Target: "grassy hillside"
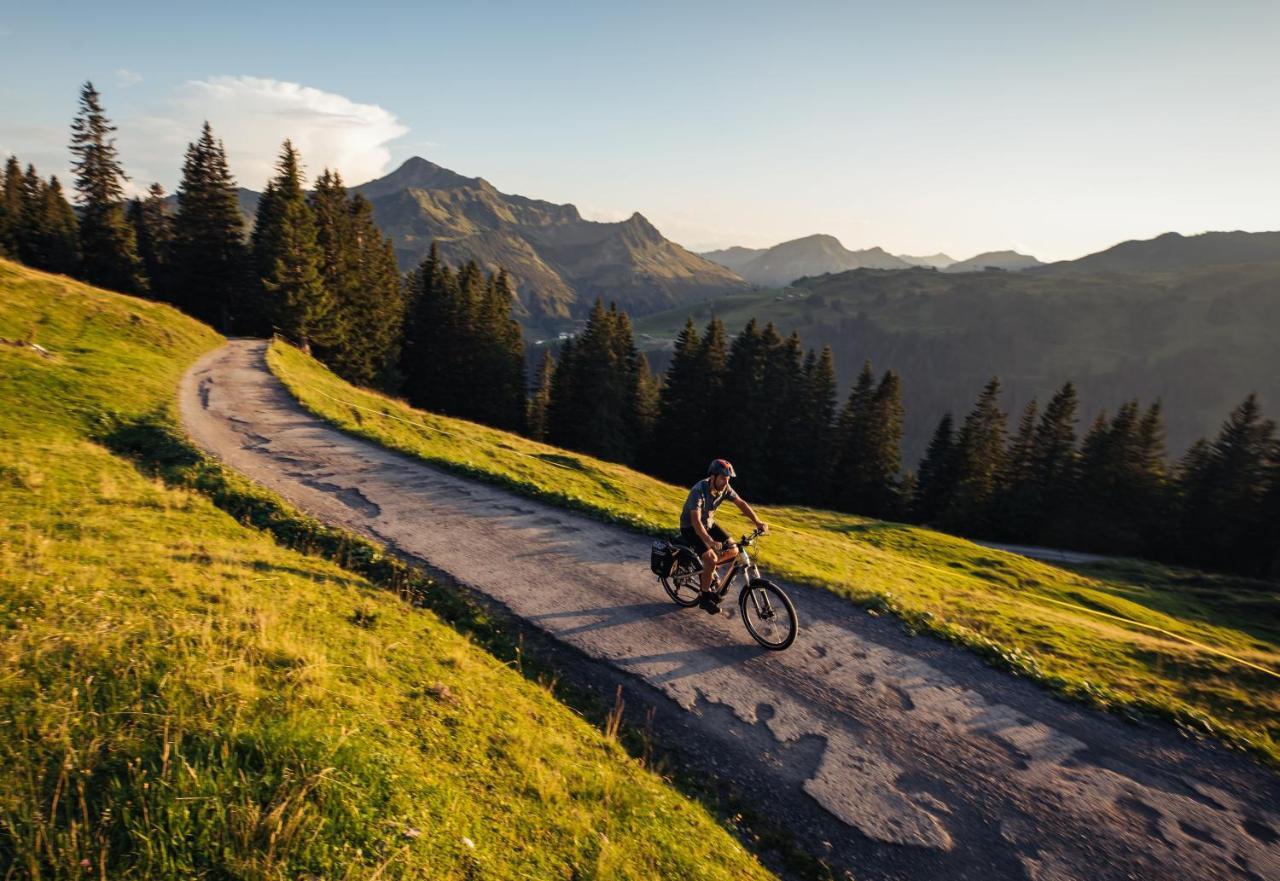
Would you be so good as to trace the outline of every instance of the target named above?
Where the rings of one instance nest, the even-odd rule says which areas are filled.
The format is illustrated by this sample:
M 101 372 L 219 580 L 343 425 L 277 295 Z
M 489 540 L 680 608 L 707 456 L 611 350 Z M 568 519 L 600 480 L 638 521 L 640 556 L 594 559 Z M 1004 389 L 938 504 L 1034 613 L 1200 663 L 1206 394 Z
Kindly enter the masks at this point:
M 790 289 L 729 297 L 638 319 L 636 333 L 671 340 L 690 315 L 702 327 L 713 313 L 735 334 L 752 317 L 774 323 L 784 334 L 797 331 L 807 347 L 832 346 L 845 388 L 868 357 L 878 370 L 894 369 L 902 376 L 905 413 L 904 456 L 912 464 L 921 456 L 939 419 L 947 410 L 962 418 L 993 373 L 1005 384 L 1004 409 L 1016 414 L 1032 396 L 1042 403 L 1068 379 L 1077 383 L 1083 404 L 1082 431 L 1101 408 L 1111 411 L 1131 397 L 1163 400 L 1170 452 L 1177 457 L 1198 437 L 1214 434 L 1229 411 L 1251 391 L 1258 391 L 1267 413 L 1280 411 L 1280 347 L 1275 344 L 1274 328 L 1280 327 L 1280 263 L 1190 269 L 1178 272 L 1091 275 L 991 272 L 952 275 L 926 270 L 887 272 L 864 270 L 806 279 Z
M 1061 692 L 1105 707 L 1158 713 L 1199 730 L 1210 730 L 1280 763 L 1280 679 L 1248 664 L 1280 672 L 1280 593 L 1271 585 L 1134 563 L 1068 571 L 923 529 L 805 508 L 776 507 L 761 513 L 776 529 L 763 543 L 761 563 L 768 572 L 833 591 L 877 611 L 895 611 L 913 628 L 932 632 L 970 647 Z M 650 532 L 672 532 L 685 491 L 622 467 L 463 421 L 415 411 L 393 399 L 349 386 L 294 348 L 277 342 L 267 356 L 272 368 L 308 408 L 352 432 L 451 469 L 509 487 L 518 492 Z M 734 510 L 725 525 L 747 530 Z
M 185 366 L 220 341 L 213 332 L 165 307 L 0 263 L 0 464 L 0 878 L 434 878 L 760 878 L 768 875 L 702 808 L 677 793 L 537 685 L 502 664 L 435 618 L 329 562 L 288 550 L 216 508 L 205 495 L 150 479 L 95 440 L 112 427 L 147 413 L 151 424 L 171 427 L 175 386 Z M 270 500 L 214 465 L 204 464 L 205 481 Z M 39 342 L 50 354 L 8 343 L 23 339 Z

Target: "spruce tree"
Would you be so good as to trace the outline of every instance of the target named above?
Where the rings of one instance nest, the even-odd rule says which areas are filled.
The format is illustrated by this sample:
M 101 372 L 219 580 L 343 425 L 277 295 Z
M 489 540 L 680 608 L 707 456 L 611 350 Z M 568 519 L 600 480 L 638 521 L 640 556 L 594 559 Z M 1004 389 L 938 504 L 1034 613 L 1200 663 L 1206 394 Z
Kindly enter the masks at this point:
M 480 387 L 470 403 L 473 409 L 470 417 L 503 430 L 523 431 L 526 403 L 523 335 L 519 324 L 512 316 L 513 291 L 510 279 L 505 270 L 499 270 L 497 274 L 489 277 L 480 289 L 480 297 L 477 301 L 473 347 L 482 359 L 476 374 Z
M 253 282 L 245 239 L 244 221 L 240 211 L 236 183 L 230 172 L 223 143 L 215 138 L 208 122 L 204 123 L 199 138 L 187 146 L 177 197 L 177 211 L 173 221 L 173 256 L 171 288 L 174 299 L 185 311 L 227 332 L 265 336 L 271 328 L 260 287 Z M 277 229 L 274 220 L 264 223 L 264 232 Z
M 803 487 L 802 500 L 807 505 L 819 505 L 825 499 L 827 486 L 833 467 L 835 436 L 835 419 L 837 400 L 837 384 L 833 354 L 830 346 L 825 346 L 817 357 L 810 349 L 803 368 L 803 409 L 805 428 L 804 439 L 798 453 L 801 464 Z
M 267 310 L 276 328 L 308 352 L 312 343 L 328 345 L 334 337 L 334 302 L 325 286 L 321 272 L 323 257 L 318 241 L 315 215 L 304 194 L 298 153 L 287 139 L 283 144 L 277 167 L 277 173 L 269 185 L 260 204 L 254 235 L 254 261 Z
M 138 251 L 149 283 L 150 293 L 153 298 L 173 302 L 170 262 L 173 245 L 172 221 L 168 212 L 163 187 L 156 182 L 149 187 L 146 199 L 134 199 L 129 202 L 127 217 L 133 228 L 138 247 Z
M 0 185 L 0 252 L 16 260 L 21 260 L 20 233 L 22 227 L 23 199 L 25 184 L 20 162 L 15 155 L 10 155 L 6 161 L 3 181 Z
M 549 442 L 618 462 L 631 463 L 639 450 L 646 430 L 645 372 L 647 368 L 632 339 L 629 319 L 613 305 L 607 311 L 599 298 L 589 315 L 582 332 L 563 349 L 553 378 L 548 429 Z
M 1179 545 L 1186 561 L 1199 565 L 1237 570 L 1262 569 L 1258 562 L 1265 554 L 1260 547 L 1265 540 L 1258 530 L 1268 498 L 1276 437 L 1275 424 L 1263 417 L 1255 394 L 1251 394 L 1228 416 L 1213 443 L 1193 446 L 1184 459 L 1181 470 L 1181 533 Z
M 703 332 L 696 359 L 696 373 L 701 383 L 696 394 L 703 401 L 704 409 L 689 428 L 690 446 L 699 452 L 689 461 L 695 475 L 702 473 L 712 458 L 722 457 L 726 448 L 727 416 L 735 404 L 730 395 L 726 394 L 729 343 L 724 325 L 719 318 L 712 316 Z M 682 476 L 672 478 L 683 485 L 688 479 Z
M 869 423 L 875 387 L 875 378 L 870 361 L 865 361 L 857 379 L 841 411 L 836 431 L 836 457 L 830 490 L 830 501 L 841 510 L 858 513 L 864 508 L 864 502 L 860 495 L 864 487 L 861 469 L 870 454 Z
M 843 510 L 874 517 L 898 519 L 903 515 L 898 474 L 900 467 L 900 447 L 903 415 L 901 403 L 900 381 L 896 373 L 887 370 L 879 384 L 875 385 L 870 363 L 867 361 L 851 394 L 842 418 L 842 449 L 834 480 L 837 502 Z
M 919 468 L 911 504 L 912 519 L 916 522 L 929 525 L 939 522 L 943 514 L 949 509 L 956 482 L 956 443 L 954 435 L 954 420 L 952 414 L 948 413 L 943 416 L 935 430 Z
M 459 369 L 465 369 L 465 348 L 468 344 L 465 337 L 457 278 L 440 258 L 437 244 L 433 242 L 428 255 L 414 275 L 410 284 L 412 306 L 407 316 L 405 337 L 400 358 L 405 394 L 416 407 L 449 413 L 455 402 L 453 386 Z
M 1078 476 L 1078 457 L 1075 428 L 1078 418 L 1078 400 L 1075 386 L 1068 381 L 1051 399 L 1035 431 L 1032 447 L 1033 512 L 1027 533 L 1029 540 L 1054 545 L 1064 544 L 1074 532 L 1073 512 Z
M 43 193 L 44 184 L 33 165 L 29 163 L 19 183 L 19 223 L 17 233 L 18 258 L 25 264 L 40 269 L 48 269 L 46 250 L 50 233 L 46 227 L 46 217 Z
M 706 383 L 698 358 L 702 340 L 692 321 L 687 319 L 685 326 L 677 336 L 661 389 L 651 444 L 645 460 L 651 473 L 668 480 L 682 482 L 701 467 L 698 463 L 703 458 L 711 459 L 697 445 L 701 422 L 706 418 L 709 402 L 706 398 Z
M 761 490 L 761 499 L 783 503 L 796 503 L 803 499 L 808 472 L 804 458 L 809 430 L 801 344 L 798 334 L 794 334 L 769 346 L 765 371 L 763 424 L 767 429 L 765 460 L 765 472 L 768 482 Z
M 536 385 L 530 398 L 526 426 L 526 434 L 535 440 L 545 441 L 547 437 L 547 425 L 556 363 L 551 351 L 548 349 L 544 351 L 535 374 Z
M 74 272 L 78 263 L 78 222 L 72 207 L 66 199 L 57 176 L 51 176 L 48 183 L 42 191 L 44 226 L 48 237 L 46 251 L 48 263 L 45 268 L 52 272 L 70 275 Z
M 723 429 L 717 456 L 732 461 L 738 474 L 738 484 L 748 496 L 760 496 L 760 490 L 769 486 L 769 477 L 766 472 L 768 449 L 768 427 L 764 383 L 770 348 L 782 341 L 773 326 L 769 325 L 762 331 L 753 317 L 731 343 L 728 354 L 722 396 L 723 414 L 717 418 Z
M 999 379 L 993 377 L 984 388 L 973 410 L 966 418 L 956 443 L 956 486 L 943 521 L 949 531 L 970 535 L 981 536 L 990 534 L 998 477 L 1003 466 L 1006 430 L 1006 415 L 998 406 L 1000 387 Z
M 127 293 L 146 293 L 147 285 L 133 230 L 123 214 L 123 181 L 127 180 L 116 154 L 115 141 L 110 134 L 116 130 L 107 119 L 92 83 L 86 82 L 81 91 L 79 111 L 72 125 L 72 151 L 77 200 L 81 208 L 79 228 L 80 276 L 89 283 Z
M 1018 431 L 1009 445 L 997 483 L 997 503 L 993 527 L 995 536 L 1008 541 L 1026 541 L 1034 531 L 1037 502 L 1034 474 L 1034 438 L 1039 414 L 1037 401 L 1033 398 L 1024 409 L 1019 421 Z

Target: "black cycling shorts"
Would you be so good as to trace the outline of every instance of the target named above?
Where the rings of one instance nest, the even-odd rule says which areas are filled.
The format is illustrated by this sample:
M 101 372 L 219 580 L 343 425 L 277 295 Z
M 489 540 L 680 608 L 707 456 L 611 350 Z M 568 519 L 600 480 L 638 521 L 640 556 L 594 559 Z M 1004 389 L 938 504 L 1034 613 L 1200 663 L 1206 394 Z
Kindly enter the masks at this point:
M 680 533 L 682 542 L 688 545 L 699 556 L 709 549 L 692 527 L 681 526 Z M 719 542 L 727 541 L 731 538 L 726 531 L 717 524 L 713 524 L 705 530 L 713 539 Z

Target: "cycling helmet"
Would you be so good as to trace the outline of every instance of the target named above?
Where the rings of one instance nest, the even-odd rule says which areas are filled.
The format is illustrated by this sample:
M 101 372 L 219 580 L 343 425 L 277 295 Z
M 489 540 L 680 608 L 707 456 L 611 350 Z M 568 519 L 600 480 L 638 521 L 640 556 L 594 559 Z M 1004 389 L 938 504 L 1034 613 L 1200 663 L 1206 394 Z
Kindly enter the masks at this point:
M 723 475 L 732 478 L 737 476 L 732 465 L 728 460 L 718 458 L 711 461 L 708 467 L 708 475 Z

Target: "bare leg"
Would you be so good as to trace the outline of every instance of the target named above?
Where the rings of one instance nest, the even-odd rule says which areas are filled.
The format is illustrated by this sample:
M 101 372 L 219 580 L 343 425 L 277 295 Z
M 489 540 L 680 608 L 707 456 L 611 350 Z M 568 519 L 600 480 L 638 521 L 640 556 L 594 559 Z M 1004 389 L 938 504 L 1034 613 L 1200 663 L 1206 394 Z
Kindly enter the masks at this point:
M 711 588 L 712 579 L 718 566 L 731 561 L 736 558 L 738 552 L 736 546 L 718 555 L 712 550 L 708 549 L 700 556 L 704 567 L 700 573 L 701 581 L 701 591 L 706 594 Z

